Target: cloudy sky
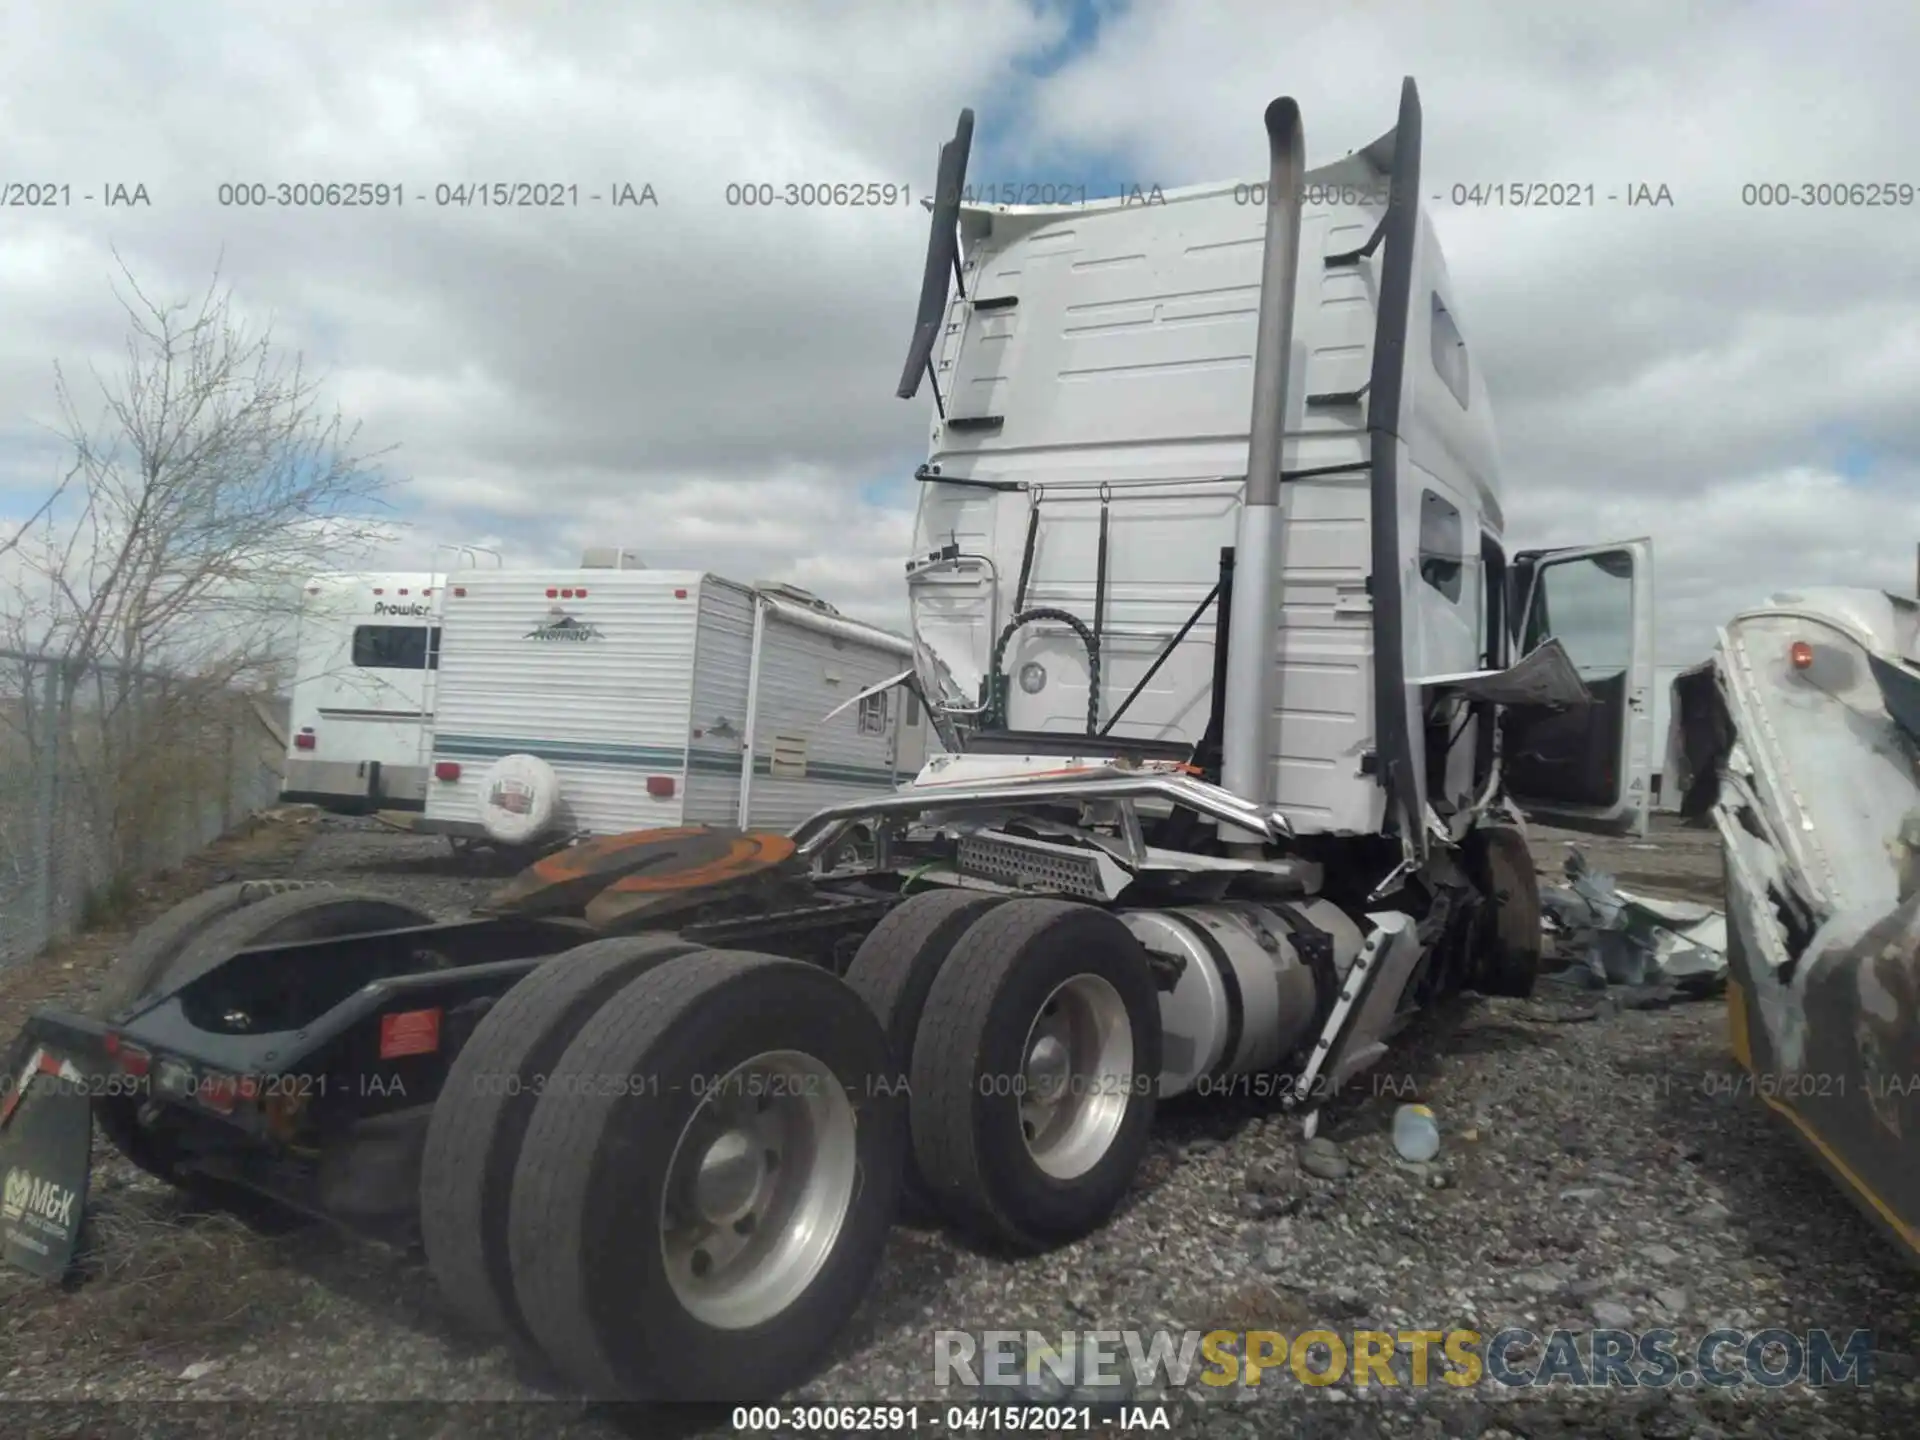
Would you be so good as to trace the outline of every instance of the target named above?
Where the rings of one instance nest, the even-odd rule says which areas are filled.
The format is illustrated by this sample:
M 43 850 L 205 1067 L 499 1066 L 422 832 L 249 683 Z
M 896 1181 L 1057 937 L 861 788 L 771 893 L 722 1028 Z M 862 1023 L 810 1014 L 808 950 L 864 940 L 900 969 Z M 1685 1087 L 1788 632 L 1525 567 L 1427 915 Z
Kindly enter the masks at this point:
M 1263 172 L 1262 107 L 1279 92 L 1301 100 L 1311 165 L 1343 154 L 1391 125 L 1401 76 L 1418 78 L 1426 111 L 1426 192 L 1510 180 L 1594 185 L 1596 208 L 1545 212 L 1442 203 L 1433 210 L 1500 425 L 1515 544 L 1654 537 L 1665 661 L 1697 659 L 1720 618 L 1776 589 L 1828 582 L 1914 588 L 1920 450 L 1920 95 L 1911 82 L 1920 8 L 1775 0 L 1550 5 L 1051 0 L 385 5 L 339 0 L 311 12 L 186 0 L 165 6 L 16 6 L 0 26 L 0 182 L 70 185 L 68 205 L 0 208 L 0 525 L 32 511 L 54 476 L 52 362 L 113 364 L 123 326 L 110 286 L 115 248 L 150 293 L 190 298 L 219 263 L 240 304 L 328 373 L 332 396 L 390 458 L 409 532 L 390 560 L 423 564 L 440 541 L 493 544 L 515 561 L 572 562 L 583 543 L 628 543 L 648 561 L 807 584 L 851 611 L 895 624 L 928 401 L 895 401 L 926 236 L 919 205 L 814 211 L 729 207 L 729 182 L 868 182 L 929 187 L 936 149 L 963 103 L 978 112 L 973 179 L 1167 187 Z M 223 207 L 222 184 L 379 181 L 404 188 L 399 208 L 341 211 Z M 1886 181 L 1908 187 L 1905 208 L 1762 208 L 1742 204 L 1743 185 Z M 577 185 L 578 205 L 513 211 L 434 204 L 437 186 L 478 180 Z M 1603 198 L 1637 184 L 1669 187 L 1671 206 L 1631 209 Z M 98 197 L 111 185 L 145 186 L 147 206 L 104 206 Z M 652 185 L 658 205 L 615 208 L 605 196 Z

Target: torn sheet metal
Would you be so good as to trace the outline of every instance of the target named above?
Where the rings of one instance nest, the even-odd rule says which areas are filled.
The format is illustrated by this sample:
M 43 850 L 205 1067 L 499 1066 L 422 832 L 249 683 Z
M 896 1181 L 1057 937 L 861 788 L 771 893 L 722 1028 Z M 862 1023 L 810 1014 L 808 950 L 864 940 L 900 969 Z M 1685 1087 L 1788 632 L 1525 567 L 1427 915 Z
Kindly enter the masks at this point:
M 1879 592 L 1834 590 L 1779 596 L 1722 627 L 1713 659 L 1715 686 L 1688 695 L 1694 773 L 1712 773 L 1718 791 L 1710 806 L 1726 862 L 1729 1039 L 1760 1100 L 1783 1117 L 1862 1210 L 1920 1260 L 1920 666 L 1920 607 L 1911 599 Z
M 1566 862 L 1568 886 L 1542 888 L 1542 911 L 1571 941 L 1595 988 L 1611 985 L 1642 986 L 1663 980 L 1687 995 L 1703 996 L 1719 992 L 1727 974 L 1727 924 L 1724 912 L 1699 903 L 1644 896 L 1620 889 L 1612 876 L 1592 868 L 1581 850 L 1571 849 Z
M 1556 709 L 1579 708 L 1593 704 L 1593 696 L 1559 639 L 1550 638 L 1507 669 L 1469 672 L 1427 677 L 1418 682 L 1425 688 L 1451 690 L 1469 700 L 1488 702 L 1505 706 L 1535 706 Z

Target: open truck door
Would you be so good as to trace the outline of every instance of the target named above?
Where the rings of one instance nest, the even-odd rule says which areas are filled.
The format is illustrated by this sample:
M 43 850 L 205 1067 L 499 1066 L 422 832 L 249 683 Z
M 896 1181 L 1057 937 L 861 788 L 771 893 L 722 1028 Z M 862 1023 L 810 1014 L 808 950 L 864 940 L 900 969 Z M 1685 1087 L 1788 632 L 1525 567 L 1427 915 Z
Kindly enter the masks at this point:
M 1509 572 L 1517 649 L 1522 658 L 1550 640 L 1558 640 L 1592 696 L 1591 704 L 1575 706 L 1510 705 L 1502 720 L 1503 770 L 1508 793 L 1534 819 L 1568 828 L 1646 834 L 1652 805 L 1654 656 L 1652 546 L 1646 538 L 1586 547 L 1528 551 L 1516 554 Z

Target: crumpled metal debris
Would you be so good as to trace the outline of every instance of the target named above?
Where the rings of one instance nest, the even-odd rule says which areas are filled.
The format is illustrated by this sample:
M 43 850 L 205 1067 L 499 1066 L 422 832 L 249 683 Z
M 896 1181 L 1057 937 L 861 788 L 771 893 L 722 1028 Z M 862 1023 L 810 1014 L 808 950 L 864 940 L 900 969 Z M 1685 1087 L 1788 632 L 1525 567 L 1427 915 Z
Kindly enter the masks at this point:
M 1568 939 L 1589 988 L 1600 989 L 1611 985 L 1640 987 L 1665 982 L 1684 994 L 1700 998 L 1718 993 L 1724 986 L 1728 968 L 1725 912 L 1700 903 L 1644 896 L 1621 889 L 1610 874 L 1593 869 L 1580 849 L 1571 847 L 1565 865 L 1569 885 L 1542 887 L 1543 916 Z

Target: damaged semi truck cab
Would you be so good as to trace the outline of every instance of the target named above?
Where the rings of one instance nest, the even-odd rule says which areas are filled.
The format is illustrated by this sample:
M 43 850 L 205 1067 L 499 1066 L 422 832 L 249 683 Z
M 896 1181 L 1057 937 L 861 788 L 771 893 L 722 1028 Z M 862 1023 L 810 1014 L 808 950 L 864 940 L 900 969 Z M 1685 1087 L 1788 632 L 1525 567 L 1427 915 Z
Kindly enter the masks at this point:
M 177 1182 L 237 1186 L 373 1230 L 419 1234 L 442 1292 L 474 1323 L 542 1355 L 583 1392 L 615 1398 L 749 1399 L 783 1392 L 823 1358 L 878 1266 L 896 1202 L 1004 1245 L 1040 1250 L 1099 1228 L 1131 1190 L 1161 1098 L 1223 1088 L 1305 1112 L 1381 1056 L 1402 1021 L 1449 992 L 1529 993 L 1542 947 L 1537 884 L 1514 799 L 1582 824 L 1632 825 L 1644 798 L 1652 594 L 1645 542 L 1510 557 L 1487 387 L 1420 200 L 1421 109 L 1409 79 L 1392 130 L 1330 167 L 1306 170 L 1299 108 L 1284 98 L 1266 109 L 1267 177 L 1064 211 L 964 205 L 971 111 L 942 151 L 919 310 L 899 394 L 935 411 L 908 585 L 915 663 L 840 704 L 912 684 L 945 745 L 905 787 L 828 806 L 783 836 L 699 825 L 601 837 L 542 859 L 469 919 L 440 922 L 377 895 L 234 883 L 183 903 L 126 947 L 91 1015 L 39 1010 L 19 1037 L 12 1074 L 120 1078 L 91 1113 L 129 1160 Z M 66 1094 L 42 1087 L 0 1124 L 0 1150 L 53 1156 L 20 1136 Z M 87 1095 L 76 1119 L 51 1121 L 84 1185 Z M 856 833 L 861 861 L 831 864 Z
M 1784 1119 L 1861 1208 L 1920 1261 L 1920 782 L 1920 603 L 1865 589 L 1823 589 L 1779 595 L 1722 626 L 1712 658 L 1673 682 L 1671 753 L 1684 758 L 1685 809 L 1711 817 L 1723 841 L 1729 943 L 1729 1018 L 1733 1055 L 1753 1075 L 1752 1091 Z
M 1421 108 L 1409 79 L 1394 129 L 1335 164 L 1306 169 L 1299 109 L 1288 99 L 1268 107 L 1269 175 L 1066 209 L 963 204 L 971 112 L 943 150 L 920 311 L 898 394 L 930 394 L 934 411 L 908 580 L 919 686 L 948 747 L 890 807 L 900 814 L 933 808 L 955 842 L 950 863 L 925 877 L 975 889 L 1046 890 L 1110 908 L 1162 965 L 1162 1096 L 1286 1064 L 1296 1102 L 1313 1098 L 1379 1056 L 1393 1024 L 1423 1000 L 1463 985 L 1525 993 L 1538 957 L 1537 889 L 1512 801 L 1563 824 L 1643 828 L 1651 757 L 1652 591 L 1647 541 L 1507 556 L 1501 470 L 1484 376 L 1420 198 Z

